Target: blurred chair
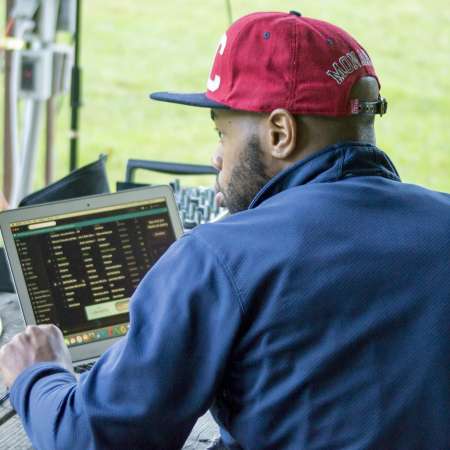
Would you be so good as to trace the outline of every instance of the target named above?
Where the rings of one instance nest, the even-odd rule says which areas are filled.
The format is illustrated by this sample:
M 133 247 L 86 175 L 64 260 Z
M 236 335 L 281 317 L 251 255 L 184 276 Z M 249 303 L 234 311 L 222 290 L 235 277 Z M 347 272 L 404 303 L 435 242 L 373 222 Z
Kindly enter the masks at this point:
M 213 167 L 208 165 L 180 163 L 157 161 L 147 160 L 129 159 L 127 162 L 126 173 L 124 182 L 117 182 L 116 189 L 121 190 L 145 186 L 146 184 L 135 182 L 135 175 L 137 170 L 143 170 L 169 174 L 174 175 L 217 175 L 217 170 Z
M 182 186 L 179 178 L 176 178 L 168 183 L 172 188 L 183 226 L 185 230 L 191 229 L 198 225 L 212 221 L 218 220 L 226 212 L 225 208 L 220 207 L 215 204 L 215 190 L 211 187 L 190 187 Z M 191 175 L 209 175 L 217 176 L 217 171 L 214 167 L 209 165 L 179 163 L 147 160 L 128 159 L 126 173 L 124 182 L 117 182 L 117 191 L 144 186 L 144 184 L 135 182 L 135 175 L 137 170 L 143 170 L 163 173 L 180 176 Z
M 98 160 L 73 171 L 63 178 L 23 198 L 18 207 L 27 206 L 57 201 L 98 194 L 109 193 L 110 190 L 106 172 L 106 155 L 100 155 Z

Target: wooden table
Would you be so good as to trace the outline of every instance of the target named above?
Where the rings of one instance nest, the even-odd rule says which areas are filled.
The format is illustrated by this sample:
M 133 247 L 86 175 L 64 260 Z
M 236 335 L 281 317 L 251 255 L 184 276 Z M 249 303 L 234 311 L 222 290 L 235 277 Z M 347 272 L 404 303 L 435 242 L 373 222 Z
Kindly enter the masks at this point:
M 3 334 L 0 338 L 0 346 L 4 344 L 16 334 L 24 329 L 25 325 L 22 316 L 16 294 L 0 293 L 0 316 L 3 322 Z M 219 436 L 218 428 L 209 412 L 198 420 L 186 442 L 183 447 L 183 450 L 205 450 L 213 447 Z M 9 416 L 14 413 L 8 400 L 0 408 L 0 424 Z M 31 443 L 24 446 L 14 447 L 14 450 L 27 450 L 32 449 Z M 5 388 L 0 379 L 0 396 L 5 392 Z M 3 429 L 6 429 L 7 421 L 0 428 L 0 437 Z

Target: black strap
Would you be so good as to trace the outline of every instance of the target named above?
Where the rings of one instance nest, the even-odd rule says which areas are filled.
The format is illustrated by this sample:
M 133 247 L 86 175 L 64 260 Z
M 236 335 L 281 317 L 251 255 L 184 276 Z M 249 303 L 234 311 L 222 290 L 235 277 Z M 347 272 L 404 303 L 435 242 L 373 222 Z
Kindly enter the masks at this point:
M 376 115 L 379 114 L 380 116 L 384 115 L 387 111 L 387 107 L 388 105 L 387 100 L 383 97 L 379 96 L 377 101 L 369 102 L 371 101 L 362 101 L 358 99 L 351 99 L 351 110 L 353 115 L 362 114 Z

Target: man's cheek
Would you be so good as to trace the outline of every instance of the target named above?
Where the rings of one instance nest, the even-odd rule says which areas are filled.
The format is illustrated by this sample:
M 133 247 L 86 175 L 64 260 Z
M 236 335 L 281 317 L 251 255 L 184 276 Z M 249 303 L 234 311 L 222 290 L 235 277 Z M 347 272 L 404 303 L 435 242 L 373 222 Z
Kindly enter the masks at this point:
M 224 164 L 218 178 L 219 178 L 219 183 L 220 187 L 224 190 L 226 190 L 230 182 L 232 170 L 232 167 L 228 164 Z

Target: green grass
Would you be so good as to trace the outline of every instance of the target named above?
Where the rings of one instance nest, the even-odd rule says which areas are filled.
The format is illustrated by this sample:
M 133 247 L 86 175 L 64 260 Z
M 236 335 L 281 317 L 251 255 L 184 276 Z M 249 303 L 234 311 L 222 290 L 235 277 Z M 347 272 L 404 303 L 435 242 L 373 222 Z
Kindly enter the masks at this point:
M 203 91 L 218 41 L 227 26 L 226 6 L 223 0 L 198 1 L 97 0 L 83 2 L 82 48 L 83 84 L 83 105 L 81 116 L 80 164 L 89 163 L 101 152 L 109 154 L 108 171 L 112 189 L 117 180 L 123 179 L 127 158 L 137 158 L 202 163 L 208 163 L 217 141 L 207 110 L 148 101 L 148 92 L 160 90 Z M 421 184 L 432 189 L 450 192 L 450 127 L 448 123 L 450 107 L 450 34 L 450 12 L 446 0 L 405 0 L 368 2 L 360 0 L 334 1 L 330 0 L 278 1 L 232 1 L 234 18 L 255 10 L 300 10 L 303 14 L 331 21 L 353 33 L 371 55 L 382 83 L 382 94 L 389 100 L 389 113 L 377 121 L 378 145 L 391 156 L 404 181 Z M 65 98 L 58 117 L 57 149 L 58 153 L 57 176 L 61 177 L 68 172 L 68 137 L 69 99 Z M 36 188 L 43 185 L 42 157 L 37 168 Z M 138 180 L 165 182 L 173 177 L 150 177 L 142 174 Z M 203 178 L 186 180 L 187 184 L 206 184 Z M 4 18 L 3 1 L 0 12 Z

